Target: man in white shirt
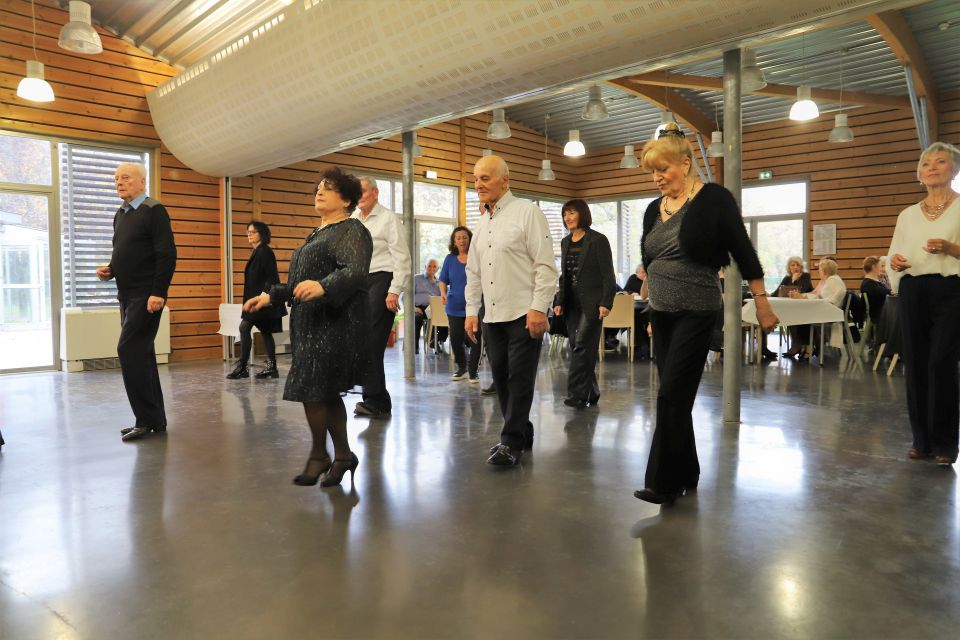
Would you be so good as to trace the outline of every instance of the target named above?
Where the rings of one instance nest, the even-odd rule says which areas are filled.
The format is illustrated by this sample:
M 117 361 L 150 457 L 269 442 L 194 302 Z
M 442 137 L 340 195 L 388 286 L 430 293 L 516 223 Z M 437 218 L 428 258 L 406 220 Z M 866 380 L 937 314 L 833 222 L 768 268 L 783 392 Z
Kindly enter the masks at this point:
M 383 360 L 387 342 L 399 305 L 399 299 L 410 272 L 410 252 L 403 235 L 402 225 L 395 213 L 378 202 L 379 193 L 376 180 L 370 177 L 360 177 L 362 188 L 362 196 L 352 217 L 359 219 L 367 228 L 373 238 L 373 250 L 367 283 L 371 327 L 369 356 L 363 384 L 363 401 L 356 404 L 355 414 L 376 418 L 389 416 L 392 409 L 392 401 L 386 387 Z
M 534 203 L 514 197 L 509 188 L 509 170 L 505 161 L 497 156 L 486 156 L 477 162 L 474 169 L 475 186 L 480 200 L 487 212 L 479 221 L 467 262 L 466 311 L 465 331 L 474 341 L 479 325 L 478 315 L 482 299 L 484 304 L 484 340 L 504 421 L 499 443 L 491 448 L 488 463 L 500 466 L 516 465 L 520 462 L 523 449 L 532 448 L 534 429 L 528 415 L 532 404 L 542 338 L 548 327 L 546 312 L 552 302 L 558 276 L 555 265 L 552 240 L 545 216 Z

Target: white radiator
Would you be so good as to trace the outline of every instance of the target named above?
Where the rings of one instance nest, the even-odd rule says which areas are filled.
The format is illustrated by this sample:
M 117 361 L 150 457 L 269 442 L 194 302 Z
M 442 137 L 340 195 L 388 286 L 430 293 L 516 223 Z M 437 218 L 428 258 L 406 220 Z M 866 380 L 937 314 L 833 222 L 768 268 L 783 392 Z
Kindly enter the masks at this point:
M 60 355 L 63 371 L 72 372 L 103 369 L 119 368 L 116 349 L 121 329 L 119 308 L 78 308 L 73 307 L 61 309 Z M 168 363 L 170 351 L 170 334 L 169 309 L 165 307 L 162 313 L 161 321 L 155 344 L 158 363 Z

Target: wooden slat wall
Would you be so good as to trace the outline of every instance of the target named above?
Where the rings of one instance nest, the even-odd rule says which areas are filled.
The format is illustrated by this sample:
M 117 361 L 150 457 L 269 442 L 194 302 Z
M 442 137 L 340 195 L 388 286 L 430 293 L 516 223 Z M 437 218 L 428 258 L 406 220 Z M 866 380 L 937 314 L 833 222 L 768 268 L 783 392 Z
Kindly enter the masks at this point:
M 25 71 L 25 60 L 33 57 L 31 46 L 31 9 L 28 0 L 0 0 L 0 129 L 87 141 L 151 147 L 159 156 L 159 197 L 169 209 L 179 253 L 178 268 L 170 291 L 172 360 L 187 360 L 220 357 L 221 339 L 218 334 L 217 308 L 221 298 L 220 198 L 218 180 L 198 174 L 182 165 L 161 145 L 152 123 L 145 97 L 149 90 L 176 74 L 176 69 L 154 59 L 132 45 L 99 29 L 105 52 L 95 56 L 76 55 L 58 48 L 59 28 L 69 20 L 69 13 L 47 1 L 37 0 L 37 55 L 45 67 L 45 76 L 54 88 L 55 102 L 45 104 L 29 103 L 16 97 L 16 88 Z
M 839 145 L 825 142 L 833 123 L 832 113 L 807 124 L 781 121 L 745 127 L 743 137 L 743 174 L 745 184 L 754 181 L 760 170 L 773 170 L 775 180 L 792 178 L 809 180 L 809 224 L 807 235 L 809 254 L 813 257 L 812 225 L 828 223 L 837 223 L 837 259 L 847 287 L 857 288 L 862 277 L 862 261 L 865 256 L 885 254 L 891 240 L 897 216 L 902 209 L 922 198 L 924 191 L 917 181 L 915 172 L 920 150 L 912 114 L 907 111 L 878 108 L 860 108 L 849 111 L 849 121 L 856 137 L 852 143 Z M 636 182 L 628 172 L 615 168 L 614 159 L 622 153 L 622 147 L 592 154 L 580 174 L 579 196 L 589 198 L 609 198 L 653 193 L 649 175 L 640 170 Z M 942 98 L 940 108 L 940 139 L 955 144 L 960 140 L 960 92 Z M 722 163 L 715 163 L 714 172 L 722 178 Z
M 317 221 L 313 208 L 313 190 L 319 170 L 333 163 L 355 173 L 369 172 L 400 178 L 402 147 L 400 135 L 371 145 L 358 147 L 233 181 L 233 204 L 234 296 L 237 301 L 242 294 L 244 264 L 251 251 L 245 237 L 246 224 L 253 219 L 259 219 L 270 225 L 278 266 L 284 279 L 292 252 L 316 225 Z M 427 169 L 437 171 L 435 183 L 461 187 L 461 208 L 463 204 L 463 188 L 472 188 L 472 166 L 486 147 L 507 159 L 511 172 L 511 188 L 517 191 L 561 199 L 574 197 L 577 184 L 576 169 L 571 160 L 563 156 L 561 147 L 550 142 L 549 153 L 557 179 L 549 183 L 536 180 L 544 153 L 543 135 L 511 122 L 512 138 L 499 141 L 485 138 L 490 116 L 476 116 L 428 127 L 417 131 L 417 139 L 424 157 L 414 159 L 414 175 L 422 179 Z

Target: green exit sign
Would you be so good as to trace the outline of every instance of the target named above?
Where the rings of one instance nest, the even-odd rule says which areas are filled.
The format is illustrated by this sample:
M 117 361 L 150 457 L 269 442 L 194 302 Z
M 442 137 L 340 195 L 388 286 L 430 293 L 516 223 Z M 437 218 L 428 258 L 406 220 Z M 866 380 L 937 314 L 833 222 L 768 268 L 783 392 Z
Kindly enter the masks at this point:
M 772 179 L 773 177 L 773 171 L 769 170 L 759 171 L 759 179 L 761 180 L 765 180 Z

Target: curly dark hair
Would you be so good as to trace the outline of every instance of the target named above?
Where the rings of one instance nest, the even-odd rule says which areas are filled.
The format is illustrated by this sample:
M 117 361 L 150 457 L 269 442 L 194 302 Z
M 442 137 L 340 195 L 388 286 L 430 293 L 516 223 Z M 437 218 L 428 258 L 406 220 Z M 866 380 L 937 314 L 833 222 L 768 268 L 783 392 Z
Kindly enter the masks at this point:
M 454 239 L 456 234 L 461 231 L 465 232 L 468 237 L 468 252 L 469 250 L 469 245 L 472 241 L 473 234 L 471 230 L 465 226 L 456 226 L 451 234 L 448 248 L 451 255 L 459 255 L 459 251 L 455 244 Z
M 268 225 L 260 221 L 252 221 L 248 223 L 247 228 L 253 227 L 259 234 L 261 243 L 268 245 L 270 244 L 271 237 L 271 232 Z
M 592 224 L 592 216 L 589 208 L 585 200 L 579 198 L 570 200 L 563 204 L 561 211 L 571 210 L 577 212 L 579 215 L 578 226 L 582 229 L 588 229 Z
M 320 178 L 314 191 L 319 190 L 320 183 L 326 181 L 332 184 L 333 188 L 348 204 L 346 208 L 346 213 L 353 213 L 359 200 L 362 196 L 362 186 L 359 179 L 355 176 L 345 172 L 337 166 L 332 166 L 320 173 Z

